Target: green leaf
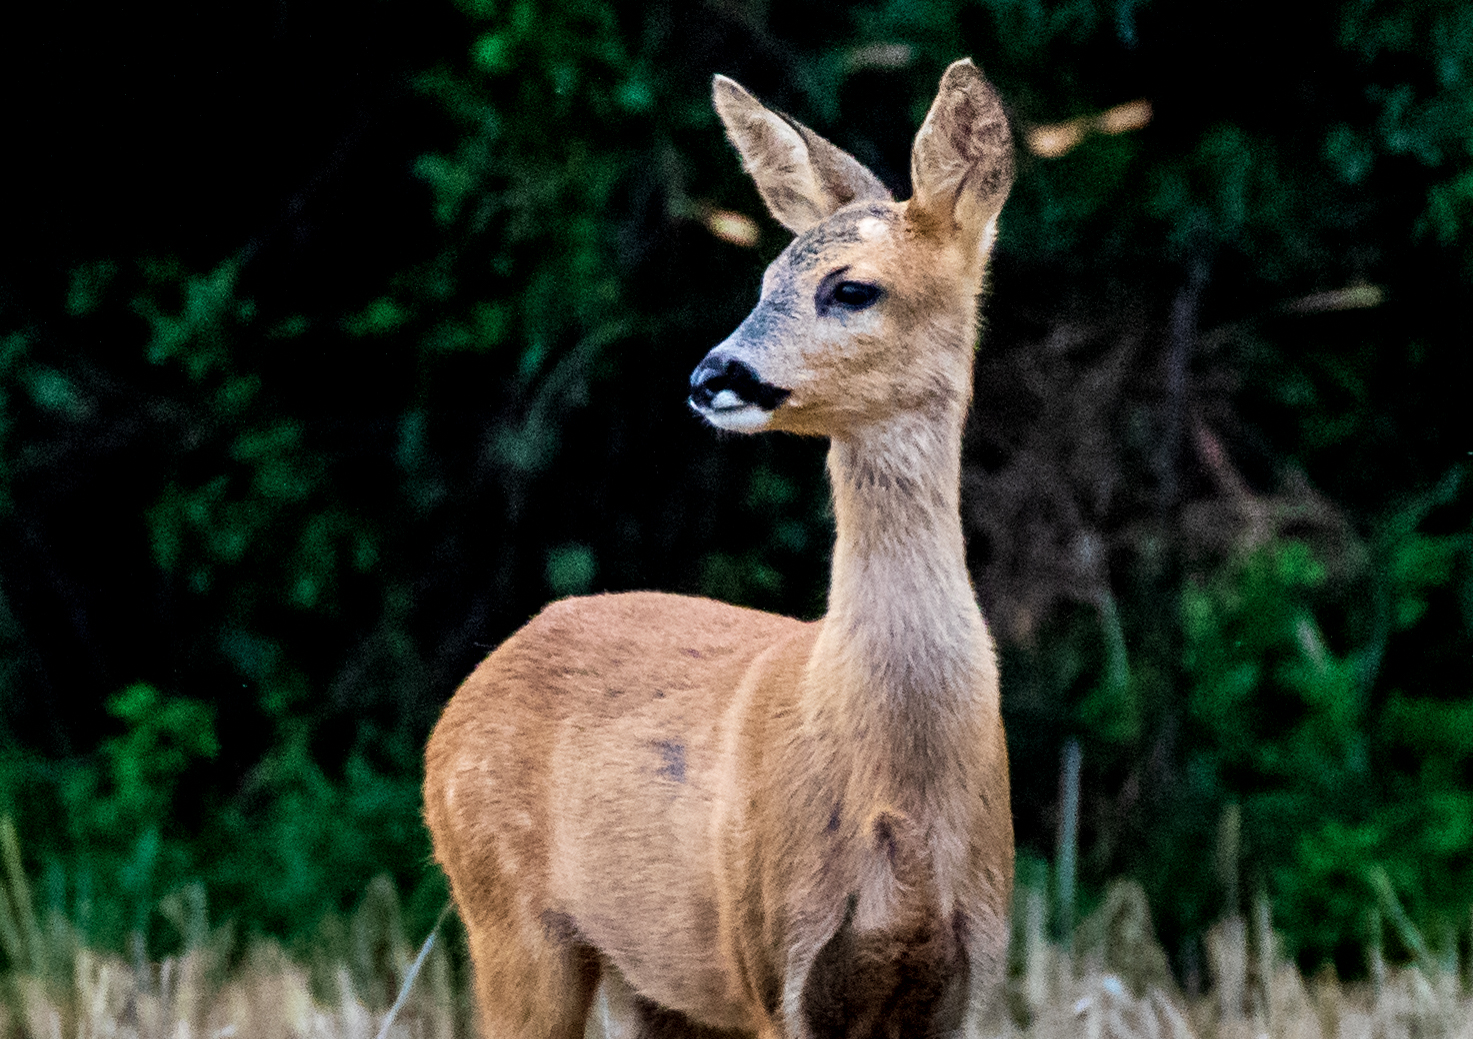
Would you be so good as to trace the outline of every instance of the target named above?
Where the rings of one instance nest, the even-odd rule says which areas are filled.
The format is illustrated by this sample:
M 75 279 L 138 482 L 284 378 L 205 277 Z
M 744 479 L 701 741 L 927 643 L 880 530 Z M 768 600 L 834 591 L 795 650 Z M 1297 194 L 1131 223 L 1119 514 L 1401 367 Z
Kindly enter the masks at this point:
M 515 64 L 513 41 L 505 31 L 494 33 L 487 33 L 478 38 L 472 48 L 472 60 L 478 68 L 491 73 L 502 73 L 510 70 Z
M 547 584 L 553 594 L 560 597 L 587 593 L 591 588 L 597 572 L 597 562 L 593 550 L 585 544 L 571 543 L 550 549 L 547 554 L 546 567 Z
M 384 296 L 376 299 L 361 311 L 344 319 L 343 327 L 351 336 L 382 336 L 396 331 L 411 319 L 412 313 L 392 297 Z

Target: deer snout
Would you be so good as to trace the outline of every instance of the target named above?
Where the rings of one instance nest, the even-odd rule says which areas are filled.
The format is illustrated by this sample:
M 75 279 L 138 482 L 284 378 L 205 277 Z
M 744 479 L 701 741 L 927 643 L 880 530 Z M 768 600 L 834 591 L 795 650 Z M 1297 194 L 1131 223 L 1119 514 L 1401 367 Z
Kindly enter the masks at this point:
M 742 431 L 754 431 L 766 424 L 767 417 L 791 392 L 765 381 L 746 363 L 726 353 L 719 346 L 707 355 L 691 376 L 689 405 L 710 423 L 721 428 Z

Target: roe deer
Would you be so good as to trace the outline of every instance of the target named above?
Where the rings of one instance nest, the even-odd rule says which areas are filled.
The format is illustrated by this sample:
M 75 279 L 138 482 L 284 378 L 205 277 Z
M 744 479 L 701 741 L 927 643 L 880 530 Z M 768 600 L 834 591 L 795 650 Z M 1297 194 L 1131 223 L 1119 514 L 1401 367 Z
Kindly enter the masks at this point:
M 960 442 L 969 401 L 984 270 L 1014 169 L 1010 131 L 998 96 L 970 60 L 951 65 L 912 148 L 913 198 L 900 204 L 858 160 L 716 76 L 714 105 L 772 214 L 797 236 L 766 271 L 756 309 L 693 373 L 689 406 L 717 428 L 825 435 L 837 530 L 827 616 L 811 624 L 696 598 L 640 592 L 555 602 L 491 654 L 450 700 L 427 747 L 426 820 L 467 930 L 486 1039 L 579 1039 L 601 989 L 612 1035 L 755 1034 L 763 1039 L 959 1034 L 1004 963 L 1013 865 L 1009 787 L 994 650 L 967 573 L 959 508 Z

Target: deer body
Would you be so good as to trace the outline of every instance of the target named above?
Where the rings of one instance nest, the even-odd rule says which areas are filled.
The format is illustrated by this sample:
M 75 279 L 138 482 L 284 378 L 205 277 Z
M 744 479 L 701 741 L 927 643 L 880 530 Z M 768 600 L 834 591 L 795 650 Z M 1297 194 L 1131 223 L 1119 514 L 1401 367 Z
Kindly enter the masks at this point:
M 811 624 L 699 599 L 642 592 L 567 600 L 552 605 L 483 661 L 448 705 L 427 749 L 426 817 L 468 932 L 486 1036 L 580 1036 L 600 985 L 614 1033 L 641 1036 L 738 1032 L 770 1038 L 958 1033 L 977 990 L 1002 970 L 1014 853 L 994 652 L 967 575 L 959 511 L 960 439 L 970 392 L 977 295 L 1012 166 L 1006 123 L 994 93 L 969 61 L 950 68 L 913 151 L 914 199 L 901 205 L 853 158 L 717 77 L 716 106 L 774 216 L 799 235 L 765 275 L 762 301 L 738 330 L 707 356 L 692 378 L 692 407 L 718 427 L 827 435 L 837 528 L 828 614 Z

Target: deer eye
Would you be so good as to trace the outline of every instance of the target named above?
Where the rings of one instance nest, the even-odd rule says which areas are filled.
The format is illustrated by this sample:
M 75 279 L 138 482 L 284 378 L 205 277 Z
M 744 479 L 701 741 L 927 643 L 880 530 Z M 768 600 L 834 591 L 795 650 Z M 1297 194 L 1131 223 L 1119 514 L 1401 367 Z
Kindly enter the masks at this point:
M 832 303 L 854 310 L 863 309 L 873 304 L 881 294 L 881 290 L 877 285 L 853 281 L 842 281 L 833 287 L 831 297 Z

